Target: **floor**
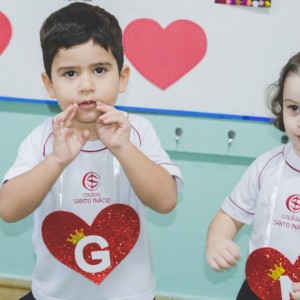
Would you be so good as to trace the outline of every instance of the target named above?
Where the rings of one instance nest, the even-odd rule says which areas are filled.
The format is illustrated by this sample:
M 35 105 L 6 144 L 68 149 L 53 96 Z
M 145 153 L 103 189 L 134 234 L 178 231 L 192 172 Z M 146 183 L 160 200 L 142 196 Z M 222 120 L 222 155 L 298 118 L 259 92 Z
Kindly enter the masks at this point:
M 0 299 L 11 300 L 18 300 L 23 296 L 28 293 L 30 289 L 31 283 L 30 281 L 26 281 L 10 279 L 1 279 L 0 277 Z M 170 298 L 166 297 L 156 296 L 156 300 L 178 300 L 180 299 Z

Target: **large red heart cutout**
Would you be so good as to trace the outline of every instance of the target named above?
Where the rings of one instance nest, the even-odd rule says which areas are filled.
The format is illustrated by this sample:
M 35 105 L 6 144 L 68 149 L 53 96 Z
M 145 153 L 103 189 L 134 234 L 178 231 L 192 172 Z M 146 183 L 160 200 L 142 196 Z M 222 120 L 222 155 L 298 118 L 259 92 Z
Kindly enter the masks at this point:
M 0 55 L 2 54 L 7 47 L 10 41 L 12 33 L 12 29 L 11 24 L 9 20 L 6 16 L 6 15 L 1 12 L 0 13 Z
M 296 282 L 300 282 L 300 258 L 299 256 L 294 264 L 293 264 L 281 253 L 275 249 L 266 247 L 267 248 L 260 248 L 252 252 L 249 256 L 247 260 L 246 267 L 246 275 L 247 281 L 251 289 L 257 296 L 263 300 L 281 300 L 282 298 L 281 294 L 280 279 L 279 281 L 280 276 L 284 275 L 289 277 L 291 281 Z
M 178 20 L 171 23 L 164 30 L 156 21 L 149 19 L 139 19 L 130 23 L 124 30 L 123 37 L 124 52 L 129 60 L 138 71 L 147 79 L 155 85 L 164 90 L 182 77 L 201 61 L 205 55 L 207 48 L 207 41 L 205 31 L 197 24 L 188 20 Z
M 55 258 L 65 265 L 89 279 L 95 283 L 100 284 L 119 264 L 129 253 L 134 246 L 138 238 L 140 230 L 140 223 L 139 218 L 135 210 L 128 205 L 120 204 L 113 204 L 102 210 L 94 220 L 91 226 L 76 215 L 70 212 L 64 211 L 56 211 L 48 215 L 44 220 L 42 226 L 42 234 L 44 242 L 48 249 Z

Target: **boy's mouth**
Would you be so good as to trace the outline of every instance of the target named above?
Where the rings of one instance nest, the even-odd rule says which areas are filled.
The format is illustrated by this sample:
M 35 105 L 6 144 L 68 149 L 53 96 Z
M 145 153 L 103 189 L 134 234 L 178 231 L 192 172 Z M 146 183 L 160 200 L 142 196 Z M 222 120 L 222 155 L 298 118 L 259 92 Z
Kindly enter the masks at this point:
M 92 100 L 86 100 L 88 101 L 84 101 L 78 104 L 79 108 L 84 109 L 94 108 L 96 105 L 96 101 Z

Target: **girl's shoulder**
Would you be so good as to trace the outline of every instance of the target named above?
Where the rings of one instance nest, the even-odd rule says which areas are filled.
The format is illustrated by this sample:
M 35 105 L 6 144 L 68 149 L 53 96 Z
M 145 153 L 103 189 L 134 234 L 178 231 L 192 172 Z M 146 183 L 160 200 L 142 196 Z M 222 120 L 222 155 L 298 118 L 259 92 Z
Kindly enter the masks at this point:
M 289 145 L 280 145 L 280 146 L 273 148 L 259 156 L 260 157 L 256 158 L 250 166 L 249 169 L 260 177 L 267 172 L 268 174 L 267 170 L 271 170 L 271 172 L 272 172 L 278 168 L 279 164 L 285 160 L 284 154 L 286 146 L 287 147 L 289 147 Z
M 284 149 L 288 146 L 286 145 L 280 145 L 276 147 L 271 149 L 266 152 L 262 154 L 255 160 L 257 163 L 261 163 L 272 160 L 274 158 L 279 157 L 283 157 L 284 151 Z

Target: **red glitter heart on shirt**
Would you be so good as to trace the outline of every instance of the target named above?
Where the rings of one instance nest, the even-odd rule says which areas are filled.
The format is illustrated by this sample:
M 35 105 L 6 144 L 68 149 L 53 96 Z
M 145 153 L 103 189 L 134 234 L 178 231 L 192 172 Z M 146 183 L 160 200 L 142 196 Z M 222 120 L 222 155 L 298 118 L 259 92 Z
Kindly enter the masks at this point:
M 282 253 L 274 249 L 265 247 L 267 248 L 260 248 L 256 250 L 251 253 L 247 260 L 246 267 L 246 275 L 247 281 L 252 291 L 259 297 L 263 300 L 282 300 L 280 282 L 279 278 L 281 274 L 289 277 L 291 281 L 296 282 L 300 282 L 300 256 L 293 265 Z
M 147 79 L 155 85 L 164 90 L 182 77 L 201 61 L 205 55 L 207 48 L 207 41 L 205 31 L 197 24 L 188 20 L 178 20 L 173 22 L 164 29 L 156 21 L 149 19 L 139 19 L 130 23 L 124 30 L 123 38 L 124 52 L 136 69 Z
M 95 283 L 100 284 L 118 265 L 129 253 L 134 246 L 138 238 L 140 229 L 140 223 L 139 218 L 135 210 L 128 205 L 120 204 L 113 204 L 102 210 L 94 220 L 91 226 L 76 215 L 70 212 L 62 211 L 56 211 L 48 215 L 44 220 L 42 226 L 42 234 L 44 242 L 48 249 L 55 258 L 65 265 L 89 279 Z
M 9 20 L 6 16 L 6 15 L 1 12 L 0 13 L 0 55 L 2 54 L 7 47 L 10 41 L 12 33 L 12 29 L 11 24 Z

